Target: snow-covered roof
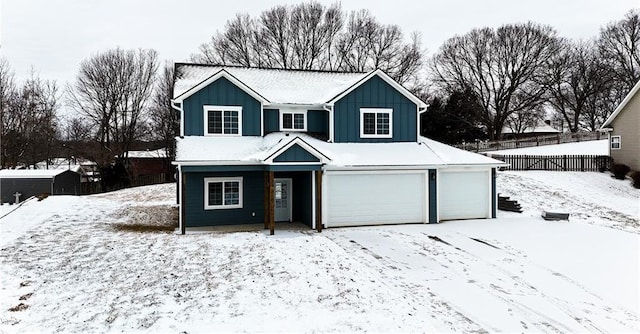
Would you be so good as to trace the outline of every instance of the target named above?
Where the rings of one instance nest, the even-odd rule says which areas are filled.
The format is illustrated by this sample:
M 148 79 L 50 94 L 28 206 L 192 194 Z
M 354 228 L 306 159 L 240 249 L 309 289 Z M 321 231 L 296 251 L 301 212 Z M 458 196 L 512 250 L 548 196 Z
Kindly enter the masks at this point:
M 544 124 L 533 127 L 528 127 L 523 130 L 524 131 L 518 132 L 514 131 L 510 128 L 506 127 L 503 131 L 503 134 L 525 133 L 561 133 L 561 131 L 554 128 L 549 125 L 545 124 Z
M 128 151 L 126 155 L 130 158 L 166 158 L 167 156 L 166 150 L 165 148 L 161 148 L 159 149 L 154 150 L 136 151 Z
M 176 77 L 174 89 L 174 98 L 184 97 L 200 84 L 205 83 L 211 78 L 216 78 L 220 75 L 234 78 L 264 98 L 271 104 L 300 104 L 313 105 L 322 104 L 344 91 L 366 77 L 368 73 L 353 73 L 272 69 L 265 69 L 225 66 L 186 64 L 178 64 L 176 71 Z
M 329 143 L 304 134 L 278 132 L 262 137 L 245 136 L 241 137 L 218 137 L 188 136 L 177 139 L 177 151 L 176 162 L 183 165 L 198 164 L 214 164 L 221 165 L 244 164 L 263 164 L 275 152 L 296 140 L 301 140 L 327 158 L 325 165 L 329 167 L 369 167 L 382 166 L 395 167 L 461 165 L 504 165 L 503 162 L 474 153 L 465 151 L 422 137 L 419 142 L 371 143 Z
M 0 172 L 0 178 L 52 178 L 67 171 L 63 169 L 2 169 Z
M 607 119 L 600 129 L 603 129 L 609 127 L 613 121 L 624 108 L 640 89 L 640 81 L 638 81 L 635 85 L 613 112 Z

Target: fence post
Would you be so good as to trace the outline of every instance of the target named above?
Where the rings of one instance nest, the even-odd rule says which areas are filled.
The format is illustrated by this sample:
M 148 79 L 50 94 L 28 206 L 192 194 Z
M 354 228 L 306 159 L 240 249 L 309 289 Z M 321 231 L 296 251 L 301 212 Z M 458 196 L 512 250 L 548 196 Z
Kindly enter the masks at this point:
M 581 156 L 581 171 L 584 172 L 584 156 Z
M 567 159 L 567 155 L 563 155 L 563 165 L 562 167 L 563 171 L 567 171 L 568 170 L 567 161 L 568 163 Z

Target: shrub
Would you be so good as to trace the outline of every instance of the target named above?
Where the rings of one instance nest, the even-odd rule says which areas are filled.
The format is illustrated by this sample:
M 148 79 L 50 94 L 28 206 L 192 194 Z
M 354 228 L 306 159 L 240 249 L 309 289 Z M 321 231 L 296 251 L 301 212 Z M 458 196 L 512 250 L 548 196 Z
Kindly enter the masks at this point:
M 640 171 L 636 171 L 631 174 L 631 177 L 633 181 L 633 183 L 632 183 L 634 187 L 640 189 Z
M 615 178 L 621 180 L 625 179 L 626 175 L 630 170 L 630 167 L 624 164 L 613 164 L 611 170 L 614 175 Z

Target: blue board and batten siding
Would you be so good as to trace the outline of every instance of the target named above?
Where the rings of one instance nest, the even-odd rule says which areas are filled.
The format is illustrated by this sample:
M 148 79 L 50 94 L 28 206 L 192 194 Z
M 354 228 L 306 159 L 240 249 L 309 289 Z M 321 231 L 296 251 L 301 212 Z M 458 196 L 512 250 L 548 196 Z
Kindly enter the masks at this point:
M 195 135 L 204 135 L 204 111 L 203 106 L 209 105 L 222 106 L 242 106 L 242 136 L 261 136 L 261 111 L 262 107 L 260 102 L 225 78 L 221 77 L 207 86 L 198 91 L 183 101 L 184 119 L 184 135 L 188 136 Z
M 320 134 L 320 137 L 326 137 L 329 132 L 328 112 L 323 110 L 307 110 L 307 133 Z M 265 134 L 267 134 L 280 131 L 280 109 L 264 109 L 264 124 Z
M 334 104 L 334 142 L 417 142 L 417 105 L 410 100 L 378 76 L 373 76 Z M 360 108 L 393 108 L 393 138 L 360 138 Z
M 216 173 L 194 172 L 184 173 L 186 185 L 185 189 L 184 210 L 186 227 L 192 227 L 263 223 L 264 219 L 264 172 L 260 171 L 249 171 L 241 172 L 222 172 Z M 204 210 L 204 190 L 205 184 L 204 179 L 207 177 L 243 177 L 243 207 L 236 209 L 226 209 Z
M 320 159 L 310 153 L 299 145 L 298 144 L 294 144 L 286 150 L 273 159 L 274 162 L 320 162 Z

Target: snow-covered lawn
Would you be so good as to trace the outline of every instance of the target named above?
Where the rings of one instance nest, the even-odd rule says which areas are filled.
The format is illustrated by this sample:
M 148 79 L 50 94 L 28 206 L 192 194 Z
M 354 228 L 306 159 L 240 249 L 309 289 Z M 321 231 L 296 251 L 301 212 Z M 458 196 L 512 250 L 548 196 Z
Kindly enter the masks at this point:
M 271 237 L 262 231 L 238 233 L 204 233 L 181 236 L 170 232 L 131 232 L 116 227 L 129 224 L 165 225 L 175 218 L 172 208 L 176 188 L 171 185 L 151 186 L 100 195 L 78 197 L 56 196 L 26 205 L 1 220 L 0 331 L 13 332 L 283 332 L 446 332 L 598 332 L 633 332 L 640 328 L 640 233 L 638 210 L 640 191 L 603 173 L 506 172 L 498 174 L 499 191 L 520 201 L 526 211 L 522 214 L 500 212 L 496 220 L 453 221 L 435 225 L 408 225 L 328 229 L 319 234 L 312 231 L 278 231 Z M 564 208 L 572 212 L 571 222 L 547 222 L 539 218 L 539 210 L 551 206 Z
M 500 155 L 554 155 L 552 156 L 561 155 L 608 155 L 608 142 L 607 138 L 602 140 L 598 140 L 579 142 L 556 144 L 558 145 L 548 145 L 510 149 L 486 152 L 487 154 Z

